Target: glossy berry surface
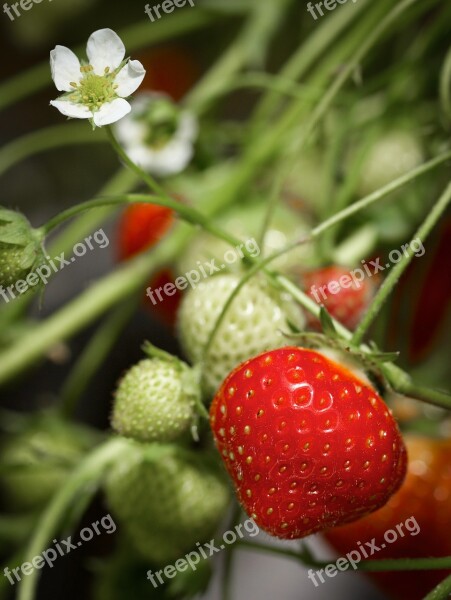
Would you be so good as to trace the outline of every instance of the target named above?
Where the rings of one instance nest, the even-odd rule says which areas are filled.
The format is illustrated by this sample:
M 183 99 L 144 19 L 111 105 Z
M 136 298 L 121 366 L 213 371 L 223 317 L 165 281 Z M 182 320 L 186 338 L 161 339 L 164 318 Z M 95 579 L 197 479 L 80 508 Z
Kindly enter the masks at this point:
M 371 387 L 348 370 L 317 352 L 296 347 L 285 347 L 262 354 L 242 364 L 228 376 L 213 401 L 210 412 L 212 428 L 217 446 L 235 486 L 240 501 L 246 511 L 261 527 L 274 536 L 293 539 L 358 519 L 382 506 L 401 484 L 406 470 L 406 452 L 399 430 L 384 402 Z

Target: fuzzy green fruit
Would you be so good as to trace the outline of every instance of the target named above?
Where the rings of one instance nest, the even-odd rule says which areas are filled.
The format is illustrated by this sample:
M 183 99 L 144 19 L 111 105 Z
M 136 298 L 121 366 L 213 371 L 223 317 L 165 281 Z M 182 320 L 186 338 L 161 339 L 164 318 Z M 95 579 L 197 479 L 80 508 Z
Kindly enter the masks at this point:
M 233 235 L 244 243 L 248 243 L 247 249 L 252 256 L 268 256 L 282 249 L 294 241 L 300 239 L 308 233 L 311 225 L 302 217 L 282 204 L 277 204 L 266 232 L 263 246 L 259 248 L 256 241 L 259 237 L 266 217 L 267 205 L 263 200 L 232 209 L 221 216 L 220 224 L 222 229 Z M 224 257 L 235 253 L 236 261 L 225 265 L 228 271 L 237 272 L 241 270 L 240 254 L 229 244 L 207 232 L 202 231 L 191 241 L 178 261 L 176 268 L 177 273 L 182 275 L 197 267 L 198 261 L 205 263 L 214 258 L 218 266 L 226 262 Z M 295 248 L 274 260 L 272 268 L 286 272 L 301 266 L 305 268 L 312 264 L 312 246 L 307 244 Z
M 13 510 L 33 509 L 43 506 L 53 495 L 65 480 L 71 470 L 85 454 L 94 442 L 91 432 L 82 427 L 66 423 L 51 417 L 43 417 L 32 423 L 23 431 L 13 437 L 8 436 L 4 441 L 1 452 L 2 471 L 0 482 L 3 491 L 7 506 Z
M 0 207 L 0 286 L 7 287 L 13 285 L 19 280 L 25 279 L 27 275 L 45 260 L 41 239 L 37 231 L 33 230 L 27 219 L 22 215 L 16 212 Z
M 154 564 L 164 565 L 173 562 L 191 550 L 197 542 L 203 543 L 213 536 L 227 508 L 229 500 L 229 490 L 218 465 L 200 453 L 174 448 L 157 456 L 153 453 L 155 446 L 130 442 L 130 449 L 118 463 L 113 466 L 107 477 L 105 485 L 107 500 L 111 510 L 136 550 Z
M 145 442 L 157 441 L 164 442 L 172 441 L 190 428 L 196 418 L 196 397 L 200 396 L 199 386 L 195 371 L 177 359 L 173 359 L 158 358 L 144 359 L 130 369 L 120 382 L 115 397 L 112 418 L 112 426 L 119 434 Z
M 212 277 L 188 292 L 182 302 L 178 317 L 178 329 L 183 350 L 191 362 L 195 364 L 203 360 L 203 384 L 208 395 L 213 395 L 227 375 L 240 363 L 267 350 L 287 345 L 291 342 L 281 333 L 290 331 L 289 321 L 299 329 L 303 329 L 305 319 L 301 311 L 293 301 L 269 287 L 263 279 L 255 277 L 245 284 L 231 304 L 216 334 L 206 357 L 203 357 L 204 349 L 218 318 L 230 295 L 237 286 L 240 280 L 239 275 L 227 274 Z
M 363 196 L 367 195 L 382 187 L 420 165 L 424 159 L 424 153 L 421 144 L 417 137 L 407 131 L 401 130 L 392 130 L 377 141 L 372 147 L 362 165 L 362 172 L 359 187 L 359 194 Z

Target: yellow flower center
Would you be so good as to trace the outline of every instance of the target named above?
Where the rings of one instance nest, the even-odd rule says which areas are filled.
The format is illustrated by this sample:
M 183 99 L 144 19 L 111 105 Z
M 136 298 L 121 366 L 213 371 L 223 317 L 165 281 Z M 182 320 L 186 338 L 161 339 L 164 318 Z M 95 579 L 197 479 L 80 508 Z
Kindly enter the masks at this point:
M 107 66 L 103 75 L 99 75 L 95 74 L 91 65 L 80 66 L 83 76 L 79 83 L 71 83 L 71 86 L 74 87 L 74 92 L 71 93 L 70 98 L 73 102 L 87 106 L 93 112 L 97 111 L 104 103 L 110 102 L 117 97 L 116 90 L 118 86 L 114 84 L 115 73 L 111 73 Z

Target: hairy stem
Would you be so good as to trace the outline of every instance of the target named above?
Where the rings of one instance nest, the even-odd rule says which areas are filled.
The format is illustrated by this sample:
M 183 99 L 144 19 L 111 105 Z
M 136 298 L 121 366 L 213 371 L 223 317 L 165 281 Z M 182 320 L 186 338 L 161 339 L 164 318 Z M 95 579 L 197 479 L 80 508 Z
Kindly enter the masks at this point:
M 445 579 L 424 598 L 424 600 L 448 600 L 451 596 L 451 575 Z
M 404 571 L 424 570 L 437 569 L 437 570 L 446 569 L 451 567 L 451 557 L 442 557 L 438 558 L 417 558 L 369 560 L 363 560 L 355 566 L 359 570 L 369 572 Z M 310 552 L 302 552 L 290 550 L 285 548 L 265 545 L 259 543 L 246 540 L 240 540 L 236 543 L 241 547 L 248 549 L 264 552 L 268 552 L 294 559 L 307 566 L 318 568 L 318 569 L 327 567 L 332 562 L 318 561 L 311 557 Z
M 123 460 L 127 449 L 126 443 L 121 438 L 115 438 L 103 444 L 82 461 L 76 469 L 59 490 L 45 510 L 33 534 L 30 542 L 25 552 L 25 557 L 30 559 L 41 554 L 47 547 L 49 542 L 57 532 L 62 523 L 64 517 L 70 508 L 76 495 L 82 490 L 89 490 L 92 497 L 97 489 L 97 484 L 108 466 L 115 460 Z M 35 570 L 19 584 L 18 600 L 33 600 L 39 571 Z

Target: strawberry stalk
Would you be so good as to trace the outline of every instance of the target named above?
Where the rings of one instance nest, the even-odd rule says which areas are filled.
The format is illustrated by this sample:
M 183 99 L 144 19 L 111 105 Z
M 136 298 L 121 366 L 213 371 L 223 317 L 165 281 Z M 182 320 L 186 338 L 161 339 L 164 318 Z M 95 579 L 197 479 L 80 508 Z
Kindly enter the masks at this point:
M 281 70 L 280 77 L 289 80 L 298 80 L 307 73 L 308 69 L 315 65 L 322 55 L 352 23 L 358 16 L 363 9 L 368 9 L 368 1 L 364 0 L 353 6 L 352 10 L 346 9 L 332 13 L 327 20 L 320 23 L 305 43 L 300 46 Z M 278 97 L 274 89 L 267 93 L 258 103 L 252 118 L 251 133 L 251 138 L 260 130 L 263 124 L 267 122 L 277 105 Z
M 423 599 L 425 600 L 447 600 L 451 595 L 451 576 L 445 579 L 433 590 Z
M 384 304 L 413 258 L 414 254 L 409 247 L 407 251 L 407 255 L 403 254 L 402 260 L 394 266 L 380 288 L 367 312 L 357 328 L 352 338 L 351 343 L 356 346 L 360 344 L 369 328 L 378 314 Z M 413 239 L 420 239 L 423 243 L 429 235 L 436 224 L 445 211 L 451 201 L 451 182 L 447 187 L 428 215 L 424 222 L 416 232 Z
M 355 566 L 358 570 L 370 572 L 401 571 L 428 570 L 432 569 L 437 570 L 447 569 L 451 568 L 451 557 L 438 557 L 440 558 L 397 559 L 363 560 Z M 294 551 L 279 547 L 265 545 L 247 540 L 240 540 L 236 543 L 242 547 L 254 550 L 273 553 L 296 560 L 307 566 L 320 569 L 326 567 L 331 562 L 319 561 L 313 558 L 309 550 Z M 430 597 L 439 599 L 448 597 L 447 596 Z M 425 600 L 429 600 L 428 596 Z M 451 589 L 449 586 L 447 590 Z
M 271 0 L 259 0 L 250 11 L 247 21 L 236 39 L 195 88 L 186 97 L 183 104 L 188 108 L 194 111 L 199 115 L 207 110 L 223 85 L 224 81 L 228 81 L 247 64 L 262 64 L 270 42 L 279 25 L 281 20 L 285 15 L 287 7 L 293 0 L 280 0 L 276 3 Z
M 447 54 L 442 70 L 440 81 L 440 96 L 442 107 L 443 112 L 449 124 L 451 124 L 451 48 Z

